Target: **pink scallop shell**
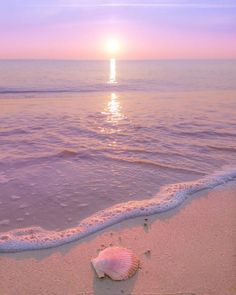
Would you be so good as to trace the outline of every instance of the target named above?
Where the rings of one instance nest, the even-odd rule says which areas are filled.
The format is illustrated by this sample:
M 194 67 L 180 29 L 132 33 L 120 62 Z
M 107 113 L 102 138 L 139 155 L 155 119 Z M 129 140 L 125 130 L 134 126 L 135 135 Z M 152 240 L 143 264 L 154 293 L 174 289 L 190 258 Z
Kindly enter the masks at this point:
M 138 268 L 140 262 L 136 255 L 130 250 L 125 248 L 119 247 L 108 247 L 99 253 L 99 255 L 91 261 L 94 268 L 99 278 L 103 278 L 106 274 L 109 277 L 114 280 L 125 280 L 134 275 Z

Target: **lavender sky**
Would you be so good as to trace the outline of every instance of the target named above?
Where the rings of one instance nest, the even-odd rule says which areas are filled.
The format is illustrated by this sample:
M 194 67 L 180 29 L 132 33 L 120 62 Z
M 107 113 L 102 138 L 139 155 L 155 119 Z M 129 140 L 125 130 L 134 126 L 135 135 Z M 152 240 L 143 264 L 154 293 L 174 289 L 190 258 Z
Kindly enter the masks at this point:
M 117 38 L 121 44 L 121 49 L 118 58 L 125 59 L 154 59 L 203 58 L 236 58 L 236 0 L 215 1 L 209 0 L 165 0 L 75 0 L 0 0 L 0 58 L 29 58 L 76 59 L 108 59 L 108 54 L 105 50 L 105 44 L 108 38 Z

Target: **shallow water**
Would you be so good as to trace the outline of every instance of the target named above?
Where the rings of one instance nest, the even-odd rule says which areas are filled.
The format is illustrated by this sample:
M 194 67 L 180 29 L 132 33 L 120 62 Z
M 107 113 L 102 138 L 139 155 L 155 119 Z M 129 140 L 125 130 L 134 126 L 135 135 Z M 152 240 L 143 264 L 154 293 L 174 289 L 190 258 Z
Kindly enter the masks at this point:
M 40 226 L 51 230 L 64 229 L 77 225 L 79 221 L 100 210 L 121 202 L 151 198 L 163 185 L 199 179 L 225 166 L 236 166 L 236 63 L 231 61 L 207 62 L 178 61 L 158 62 L 117 62 L 117 83 L 109 84 L 109 63 L 103 62 L 27 61 L 5 61 L 0 63 L 0 232 L 20 227 Z

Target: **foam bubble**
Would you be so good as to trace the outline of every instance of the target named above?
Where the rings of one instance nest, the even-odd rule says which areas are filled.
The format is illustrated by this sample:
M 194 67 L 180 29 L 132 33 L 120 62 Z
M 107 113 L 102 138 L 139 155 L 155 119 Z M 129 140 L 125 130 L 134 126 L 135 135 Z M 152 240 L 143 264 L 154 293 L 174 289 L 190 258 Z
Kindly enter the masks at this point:
M 216 187 L 236 179 L 236 167 L 235 169 L 225 170 L 191 183 L 181 183 L 163 187 L 161 191 L 151 199 L 136 201 L 131 201 L 115 205 L 113 207 L 102 210 L 91 216 L 81 221 L 76 227 L 61 231 L 51 231 L 45 230 L 39 227 L 26 228 L 22 229 L 17 229 L 0 234 L 0 252 L 14 252 L 26 250 L 41 249 L 54 247 L 80 239 L 114 224 L 130 218 L 160 213 L 173 209 L 181 204 L 193 194 L 202 190 Z

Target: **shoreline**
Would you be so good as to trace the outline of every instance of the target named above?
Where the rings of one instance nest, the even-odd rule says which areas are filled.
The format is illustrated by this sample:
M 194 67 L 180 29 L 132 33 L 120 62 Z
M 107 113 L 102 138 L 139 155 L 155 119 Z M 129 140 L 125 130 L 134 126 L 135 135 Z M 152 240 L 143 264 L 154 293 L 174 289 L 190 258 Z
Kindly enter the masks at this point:
M 109 295 L 124 294 L 161 294 L 232 295 L 236 293 L 236 262 L 234 250 L 236 243 L 236 222 L 234 217 L 236 205 L 236 181 L 208 190 L 197 193 L 178 207 L 170 211 L 145 217 L 139 217 L 123 221 L 77 241 L 54 248 L 42 250 L 37 250 L 7 254 L 0 253 L 0 289 L 3 295 L 52 294 L 68 294 L 72 295 L 83 294 Z M 114 282 L 108 278 L 101 280 L 97 278 L 90 262 L 92 258 L 97 256 L 98 250 L 112 245 L 131 248 L 141 259 L 141 269 L 130 280 L 119 282 Z
M 122 203 L 117 204 L 104 210 L 99 211 L 91 216 L 82 220 L 77 226 L 60 231 L 49 231 L 40 227 L 36 227 L 18 228 L 11 231 L 0 233 L 0 253 L 12 253 L 24 251 L 47 249 L 57 247 L 72 242 L 83 239 L 88 236 L 96 233 L 113 225 L 132 218 L 139 217 L 144 217 L 164 213 L 179 207 L 180 206 L 197 193 L 203 191 L 217 187 L 232 181 L 235 179 L 236 171 L 234 169 L 218 172 L 193 182 L 178 183 L 166 186 L 163 187 L 153 198 Z

